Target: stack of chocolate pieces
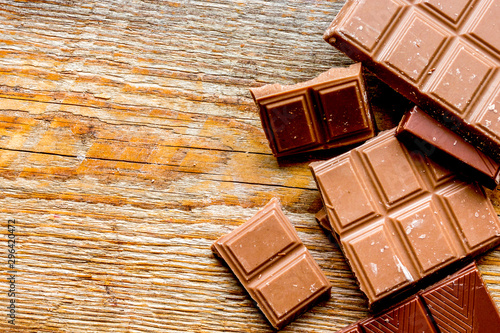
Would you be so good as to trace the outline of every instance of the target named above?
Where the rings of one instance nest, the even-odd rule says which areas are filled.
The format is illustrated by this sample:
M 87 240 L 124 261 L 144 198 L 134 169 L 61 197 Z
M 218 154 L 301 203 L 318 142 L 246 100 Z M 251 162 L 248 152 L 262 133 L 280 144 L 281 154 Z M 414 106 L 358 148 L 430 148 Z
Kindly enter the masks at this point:
M 404 116 L 397 128 L 377 134 L 369 105 L 360 63 L 344 69 L 332 69 L 310 81 L 291 86 L 271 85 L 251 89 L 252 96 L 258 106 L 263 127 L 273 153 L 277 158 L 345 146 L 352 150 L 326 161 L 312 163 L 310 167 L 325 206 L 316 216 L 320 225 L 333 235 L 339 244 L 371 309 L 391 308 L 347 328 L 343 332 L 498 332 L 500 316 L 486 289 L 475 263 L 447 277 L 480 254 L 500 244 L 500 221 L 481 185 L 494 189 L 500 181 L 500 24 L 496 23 L 500 14 L 500 0 L 348 0 L 325 34 L 325 40 L 368 68 L 390 86 L 418 105 Z M 232 233 L 223 237 L 213 245 L 212 250 L 226 262 L 275 328 L 281 328 L 319 299 L 330 296 L 330 284 L 298 237 L 274 198 L 263 210 Z

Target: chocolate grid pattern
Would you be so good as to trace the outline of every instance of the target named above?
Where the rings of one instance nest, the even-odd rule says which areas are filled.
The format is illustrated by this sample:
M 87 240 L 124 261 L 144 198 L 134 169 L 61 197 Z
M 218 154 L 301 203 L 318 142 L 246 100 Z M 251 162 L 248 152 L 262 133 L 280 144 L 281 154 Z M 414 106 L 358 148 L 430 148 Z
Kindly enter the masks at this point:
M 496 146 L 500 146 L 500 95 L 498 87 L 500 86 L 500 29 L 498 21 L 500 14 L 500 0 L 378 0 L 376 1 L 349 1 L 339 16 L 345 14 L 332 32 L 327 31 L 326 38 L 333 37 L 346 40 L 350 44 L 354 45 L 358 50 L 346 53 L 357 60 L 366 60 L 367 67 L 374 69 L 382 65 L 390 74 L 384 73 L 389 84 L 396 88 L 400 83 L 417 90 L 427 98 L 435 99 L 441 108 L 466 121 Z M 426 32 L 419 35 L 413 33 L 412 28 L 415 24 L 419 26 L 416 32 L 426 28 Z M 405 96 L 420 104 L 418 98 L 410 92 Z M 330 42 L 342 49 L 341 42 L 335 40 Z M 420 59 L 409 58 L 421 51 Z M 360 56 L 356 51 L 365 55 Z
M 237 269 L 242 278 L 249 281 L 266 269 L 268 267 L 274 264 L 274 260 L 280 258 L 279 253 L 289 253 L 298 247 L 303 248 L 303 244 L 298 237 L 295 231 L 290 227 L 288 222 L 283 214 L 278 214 L 275 210 L 271 210 L 246 225 L 226 239 L 223 246 L 224 246 L 228 257 Z M 267 253 L 266 257 L 262 258 L 261 262 L 248 272 L 243 262 L 248 262 L 245 257 L 244 259 L 236 253 L 237 247 L 236 241 L 240 243 L 242 239 L 248 237 L 247 234 L 248 231 L 255 228 L 259 225 L 272 224 L 281 229 L 280 232 L 283 235 L 282 238 L 273 243 L 281 242 L 282 246 L 277 248 L 274 253 Z
M 494 209 L 480 186 L 459 181 L 449 172 L 428 159 L 410 152 L 395 138 L 393 130 L 384 133 L 346 154 L 312 167 L 333 231 L 338 234 L 345 254 L 363 291 L 372 303 L 397 291 L 461 258 L 486 249 L 500 242 L 500 225 Z

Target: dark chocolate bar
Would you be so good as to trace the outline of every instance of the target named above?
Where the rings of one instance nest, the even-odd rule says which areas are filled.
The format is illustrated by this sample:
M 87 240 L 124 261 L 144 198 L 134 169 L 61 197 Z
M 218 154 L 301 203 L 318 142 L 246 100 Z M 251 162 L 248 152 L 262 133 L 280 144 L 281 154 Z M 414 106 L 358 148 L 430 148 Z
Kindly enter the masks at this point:
M 441 165 L 455 172 L 459 172 L 473 180 L 477 180 L 483 185 L 494 190 L 500 181 L 500 164 L 495 161 L 480 151 L 473 145 L 467 142 L 460 136 L 449 129 L 425 113 L 416 106 L 412 111 L 406 113 L 398 126 L 396 133 L 397 138 L 408 146 L 413 152 L 425 154 Z
M 318 150 L 347 146 L 367 140 L 375 135 L 375 127 L 373 117 L 368 103 L 360 64 L 355 64 L 347 68 L 333 68 L 312 80 L 294 85 L 284 86 L 277 84 L 250 89 L 252 95 L 259 108 L 260 116 L 264 130 L 274 155 L 279 157 Z
M 212 245 L 212 251 L 226 262 L 250 295 L 255 301 L 273 327 L 280 329 L 314 304 L 318 299 L 330 296 L 331 285 L 300 239 L 287 217 L 283 214 L 278 199 L 272 199 L 265 207 L 249 220 L 229 234 L 222 237 Z
M 469 183 L 459 180 L 454 174 L 422 155 L 413 154 L 394 137 L 395 129 L 382 133 L 359 147 L 328 161 L 312 163 L 311 168 L 321 194 L 331 226 L 362 290 L 368 298 L 370 305 L 408 290 L 421 280 L 435 274 L 449 265 L 483 252 L 500 243 L 500 223 L 492 205 L 478 183 Z
M 428 314 L 424 304 L 418 296 L 414 296 L 380 314 L 367 319 L 362 320 L 339 331 L 336 333 L 438 333 L 433 323 L 431 318 Z
M 500 41 L 500 26 L 497 22 L 500 15 L 500 1 L 496 0 L 378 0 L 374 1 L 348 0 L 325 33 L 324 39 L 356 61 L 360 61 L 371 71 L 393 88 L 418 105 L 425 111 L 482 149 L 493 158 L 500 160 Z
M 497 333 L 500 329 L 500 316 L 497 308 L 487 291 L 476 265 L 473 263 L 460 271 L 444 279 L 436 284 L 380 314 L 351 325 L 336 333 L 358 333 L 379 332 L 418 333 L 425 332 L 432 333 L 436 332 L 489 333 Z
M 441 332 L 461 332 L 494 333 L 500 331 L 500 316 L 497 308 L 486 288 L 479 272 L 475 264 L 471 264 L 465 269 L 424 291 L 420 295 L 434 321 Z

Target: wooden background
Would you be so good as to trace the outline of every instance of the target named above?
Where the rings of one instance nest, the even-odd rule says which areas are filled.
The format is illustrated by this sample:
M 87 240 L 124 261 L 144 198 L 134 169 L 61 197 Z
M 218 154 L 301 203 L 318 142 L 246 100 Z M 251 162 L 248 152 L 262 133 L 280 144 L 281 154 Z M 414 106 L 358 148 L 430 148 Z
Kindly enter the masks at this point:
M 304 243 L 333 284 L 333 296 L 285 328 L 284 332 L 332 332 L 367 315 L 366 304 L 338 248 L 318 227 L 313 216 L 322 203 L 307 165 L 314 158 L 334 157 L 334 152 L 277 162 L 270 152 L 248 88 L 268 83 L 294 83 L 309 79 L 333 66 L 345 66 L 351 62 L 321 39 L 324 31 L 344 1 L 303 0 L 277 1 L 252 0 L 92 1 L 55 0 L 39 1 L 0 1 L 0 332 L 271 332 L 270 327 L 230 271 L 213 256 L 209 248 L 214 241 L 248 219 L 274 196 L 279 198 Z M 367 78 L 379 129 L 387 129 L 397 122 L 407 103 L 369 74 Z M 17 276 L 16 281 L 16 326 L 7 324 L 7 219 L 16 219 Z M 480 268 L 496 301 L 500 306 L 500 251 L 493 251 L 480 259 Z M 488 192 L 500 214 L 500 190 Z

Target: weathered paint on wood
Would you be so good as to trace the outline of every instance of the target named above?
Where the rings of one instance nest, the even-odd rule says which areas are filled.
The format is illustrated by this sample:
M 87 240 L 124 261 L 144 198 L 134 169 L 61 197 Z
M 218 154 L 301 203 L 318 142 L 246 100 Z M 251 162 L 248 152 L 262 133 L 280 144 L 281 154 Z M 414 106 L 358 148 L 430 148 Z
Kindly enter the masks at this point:
M 310 159 L 294 159 L 278 162 L 271 154 L 248 88 L 268 83 L 290 84 L 309 79 L 333 66 L 346 66 L 351 61 L 322 40 L 322 34 L 344 1 L 303 0 L 277 1 L 184 0 L 166 1 L 0 1 L 0 223 L 1 245 L 0 329 L 13 332 L 270 332 L 268 324 L 228 269 L 210 253 L 211 243 L 249 218 L 273 196 L 279 197 L 297 232 L 334 286 L 331 300 L 323 302 L 285 328 L 285 332 L 332 332 L 367 315 L 365 302 L 337 246 L 318 227 L 313 216 L 322 204 L 307 165 Z M 379 129 L 387 129 L 395 124 L 408 104 L 371 75 L 366 76 Z M 16 219 L 16 326 L 7 325 L 7 220 Z M 500 251 L 492 251 L 480 259 L 480 268 L 496 302 L 500 305 Z M 488 192 L 500 214 L 499 190 Z M 327 158 L 338 152 L 327 152 L 312 158 Z

